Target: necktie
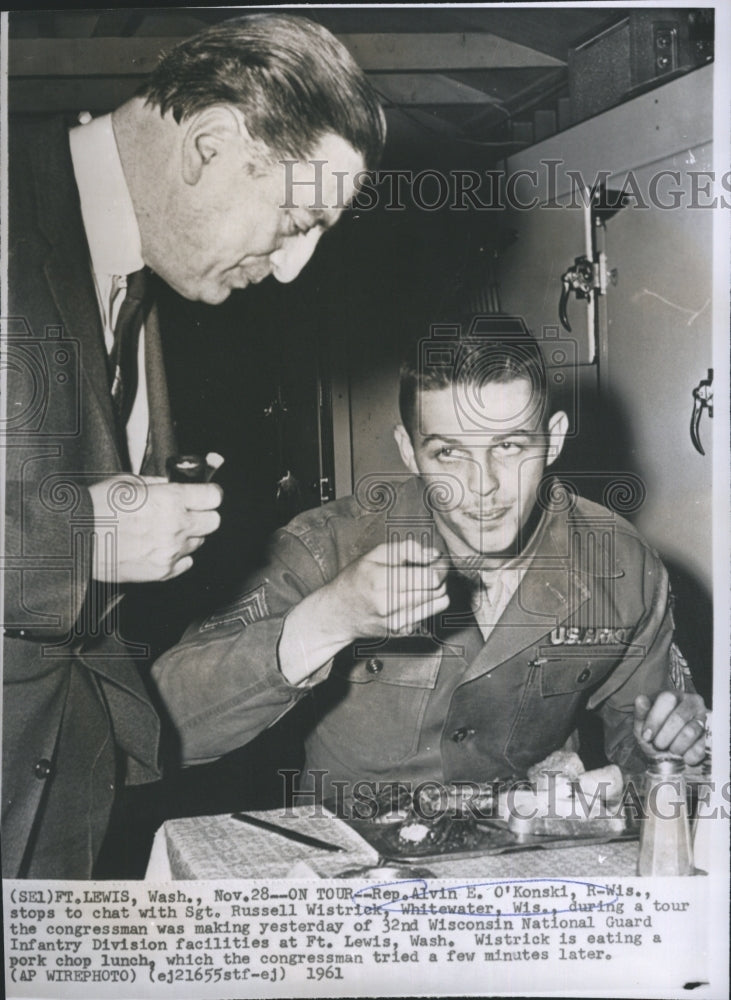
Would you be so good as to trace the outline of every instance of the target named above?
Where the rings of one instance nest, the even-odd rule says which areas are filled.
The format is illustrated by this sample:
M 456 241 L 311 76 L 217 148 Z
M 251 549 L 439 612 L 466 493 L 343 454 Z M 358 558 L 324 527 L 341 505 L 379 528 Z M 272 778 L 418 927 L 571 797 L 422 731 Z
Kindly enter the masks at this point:
M 145 313 L 146 283 L 145 268 L 128 275 L 126 295 L 119 311 L 114 328 L 114 339 L 110 357 L 111 395 L 117 421 L 120 443 L 124 456 L 127 452 L 126 441 L 126 427 L 132 408 L 137 390 L 138 380 L 138 354 L 139 336 Z
M 502 596 L 503 588 L 502 574 L 500 570 L 469 570 L 465 575 L 470 587 L 470 606 L 484 640 L 486 640 L 496 624 L 498 604 Z
M 481 590 L 486 600 L 488 605 L 492 608 L 496 607 L 502 595 L 503 585 L 501 571 L 483 571 L 480 573 L 481 583 Z

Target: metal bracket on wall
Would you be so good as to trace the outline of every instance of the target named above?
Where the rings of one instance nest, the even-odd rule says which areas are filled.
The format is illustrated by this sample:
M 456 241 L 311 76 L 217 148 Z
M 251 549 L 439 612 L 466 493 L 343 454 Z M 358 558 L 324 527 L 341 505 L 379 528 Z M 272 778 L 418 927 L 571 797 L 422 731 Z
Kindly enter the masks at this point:
M 596 287 L 595 280 L 595 267 L 585 254 L 576 257 L 572 266 L 566 270 L 562 276 L 562 290 L 559 305 L 559 320 L 567 332 L 572 332 L 567 310 L 569 297 L 572 292 L 576 295 L 577 299 L 585 299 L 590 300 L 592 291 Z
M 713 391 L 711 387 L 713 379 L 713 369 L 708 369 L 707 378 L 700 381 L 698 385 L 692 390 L 693 404 L 690 426 L 690 434 L 693 445 L 702 456 L 705 452 L 701 443 L 699 431 L 701 417 L 704 409 L 707 409 L 709 418 L 713 418 Z
M 559 304 L 559 320 L 568 333 L 572 331 L 568 316 L 568 301 L 572 291 L 578 299 L 587 300 L 588 315 L 587 320 L 590 363 L 596 359 L 596 317 L 594 307 L 600 296 L 606 295 L 609 284 L 617 285 L 617 268 L 609 269 L 603 238 L 606 222 L 628 203 L 630 197 L 619 191 L 608 189 L 604 183 L 589 193 L 585 193 L 584 212 L 585 223 L 584 232 L 585 252 L 574 260 L 573 265 L 564 272 L 561 279 L 562 289 Z
M 567 307 L 570 294 L 574 292 L 577 298 L 591 300 L 592 292 L 601 295 L 606 294 L 608 283 L 617 284 L 617 269 L 608 270 L 606 254 L 602 251 L 598 251 L 595 262 L 590 261 L 584 254 L 574 259 L 574 263 L 562 276 L 562 290 L 559 306 L 559 318 L 567 332 L 572 332 L 568 317 Z

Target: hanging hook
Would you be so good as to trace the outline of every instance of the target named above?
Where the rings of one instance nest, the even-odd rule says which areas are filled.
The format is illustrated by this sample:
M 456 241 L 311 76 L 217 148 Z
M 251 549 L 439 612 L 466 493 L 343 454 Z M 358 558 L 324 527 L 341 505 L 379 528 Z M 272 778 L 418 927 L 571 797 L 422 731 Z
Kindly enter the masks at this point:
M 577 299 L 590 299 L 592 290 L 595 286 L 594 268 L 591 261 L 584 255 L 575 258 L 573 266 L 566 270 L 562 276 L 562 291 L 559 304 L 559 319 L 568 333 L 572 332 L 568 317 L 567 309 L 569 296 L 573 290 L 576 295 Z
M 713 418 L 713 391 L 711 387 L 713 379 L 713 369 L 708 369 L 707 378 L 700 381 L 698 385 L 692 390 L 693 404 L 690 426 L 690 434 L 693 445 L 702 456 L 705 452 L 701 443 L 699 433 L 700 420 L 704 409 L 708 409 L 708 417 Z

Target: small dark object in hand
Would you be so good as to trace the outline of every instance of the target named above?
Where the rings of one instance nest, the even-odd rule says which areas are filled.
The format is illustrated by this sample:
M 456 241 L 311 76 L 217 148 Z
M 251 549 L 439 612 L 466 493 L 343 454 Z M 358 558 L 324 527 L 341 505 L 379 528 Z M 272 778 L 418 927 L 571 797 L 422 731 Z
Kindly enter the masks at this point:
M 208 466 L 204 458 L 195 454 L 183 454 L 169 457 L 166 463 L 169 483 L 202 483 L 207 481 L 209 472 Z

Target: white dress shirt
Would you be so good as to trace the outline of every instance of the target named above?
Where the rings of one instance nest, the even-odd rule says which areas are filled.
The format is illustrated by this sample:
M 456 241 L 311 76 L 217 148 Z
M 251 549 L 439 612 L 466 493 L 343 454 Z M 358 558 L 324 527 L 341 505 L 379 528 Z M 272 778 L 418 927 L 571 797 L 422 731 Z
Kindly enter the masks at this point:
M 90 263 L 103 325 L 106 348 L 109 353 L 113 345 L 115 322 L 125 296 L 127 275 L 144 267 L 139 228 L 125 179 L 113 130 L 111 114 L 107 114 L 70 130 L 70 144 L 74 173 L 79 191 L 82 216 L 91 258 Z M 139 472 L 144 458 L 149 426 L 149 410 L 145 372 L 144 326 L 140 333 L 138 356 L 138 388 L 126 430 L 132 471 Z

